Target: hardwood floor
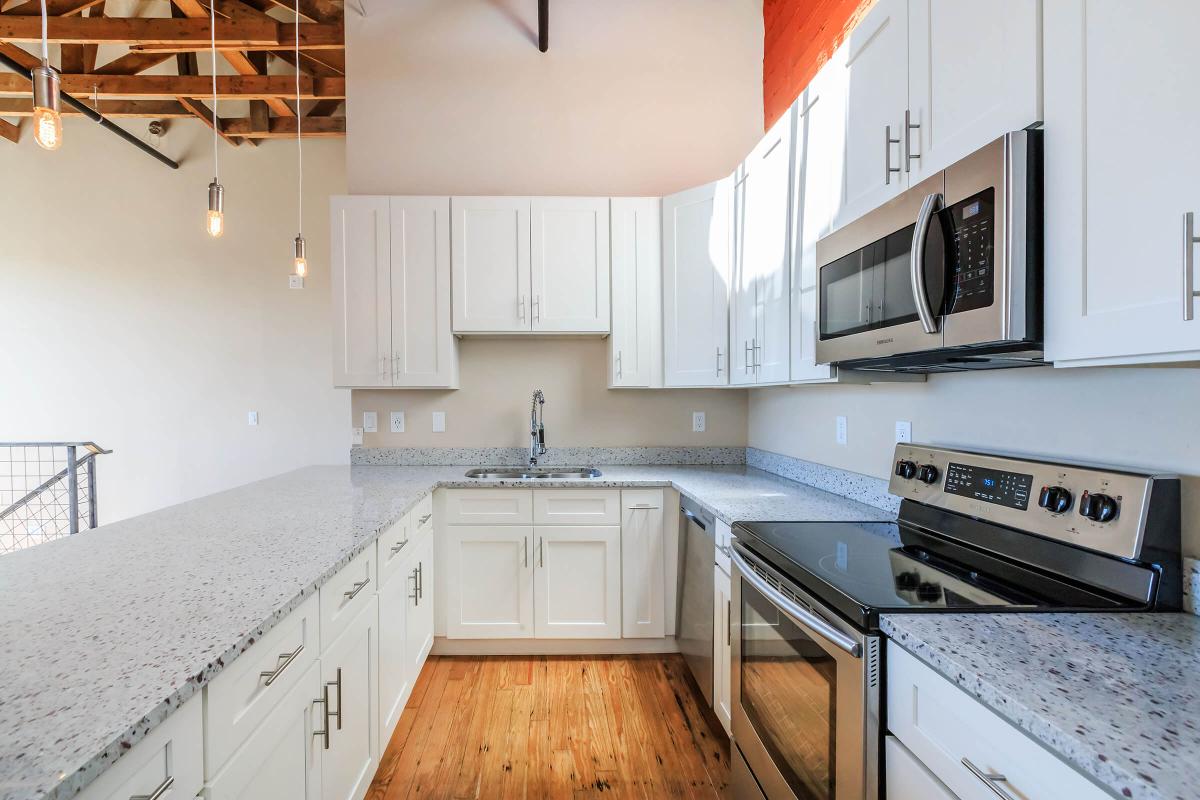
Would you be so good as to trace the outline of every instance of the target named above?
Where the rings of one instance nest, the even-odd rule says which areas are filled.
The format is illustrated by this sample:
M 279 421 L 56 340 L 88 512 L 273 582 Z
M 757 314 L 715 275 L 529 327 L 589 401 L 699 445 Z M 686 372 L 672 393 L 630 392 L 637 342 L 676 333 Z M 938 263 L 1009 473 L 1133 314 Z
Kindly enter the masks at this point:
M 366 800 L 489 798 L 710 798 L 724 796 L 729 774 L 729 742 L 711 710 L 705 707 L 679 655 L 630 656 L 430 657 L 383 756 Z

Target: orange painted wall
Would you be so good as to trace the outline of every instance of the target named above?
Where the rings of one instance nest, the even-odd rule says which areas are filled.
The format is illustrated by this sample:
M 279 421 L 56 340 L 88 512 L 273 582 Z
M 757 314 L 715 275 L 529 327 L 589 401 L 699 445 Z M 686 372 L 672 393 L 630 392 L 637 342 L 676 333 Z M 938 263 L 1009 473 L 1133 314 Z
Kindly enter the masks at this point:
M 765 129 L 769 128 L 787 109 L 871 6 L 875 0 L 763 0 L 764 29 L 764 49 L 763 80 Z

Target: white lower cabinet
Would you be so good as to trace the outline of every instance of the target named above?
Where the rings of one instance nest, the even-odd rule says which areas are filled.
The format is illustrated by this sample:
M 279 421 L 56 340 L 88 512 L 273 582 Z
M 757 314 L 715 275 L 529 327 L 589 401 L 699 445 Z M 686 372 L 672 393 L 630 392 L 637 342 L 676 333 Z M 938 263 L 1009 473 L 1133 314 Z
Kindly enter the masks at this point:
M 534 633 L 536 638 L 586 638 L 590 639 L 621 638 L 621 530 L 619 526 L 582 526 L 545 526 L 536 528 L 536 565 L 534 571 Z
M 203 700 L 195 696 L 150 733 L 90 784 L 78 796 L 78 800 L 128 800 L 137 796 L 189 799 L 199 792 L 203 784 Z
M 427 533 L 412 540 L 408 553 L 379 589 L 379 707 L 378 714 L 380 751 L 386 748 L 387 741 L 397 724 L 433 643 L 433 537 Z
M 713 704 L 716 715 L 728 735 L 732 736 L 732 701 L 731 672 L 732 656 L 730 623 L 732 587 L 730 575 L 718 566 L 714 566 L 714 681 Z
M 959 800 L 894 736 L 885 736 L 885 779 L 888 800 Z
M 414 578 L 416 595 L 406 612 L 405 641 L 403 657 L 410 684 L 415 682 L 432 648 L 434 637 L 434 551 L 432 535 L 427 535 L 419 543 L 412 557 L 412 569 L 415 574 Z
M 321 702 L 316 704 L 324 718 L 319 729 L 328 732 L 319 737 L 322 741 L 322 800 L 360 800 L 364 797 L 376 770 L 378 755 L 376 715 L 377 711 L 377 601 L 373 596 L 370 602 L 321 656 Z
M 447 634 L 449 638 L 507 638 L 532 636 L 534 632 L 532 564 L 530 550 L 533 527 L 529 525 L 447 525 L 445 574 L 447 606 L 446 611 Z
M 666 635 L 665 582 L 664 492 L 660 489 L 639 489 L 621 491 L 621 570 L 622 620 L 621 635 L 625 638 L 659 638 Z

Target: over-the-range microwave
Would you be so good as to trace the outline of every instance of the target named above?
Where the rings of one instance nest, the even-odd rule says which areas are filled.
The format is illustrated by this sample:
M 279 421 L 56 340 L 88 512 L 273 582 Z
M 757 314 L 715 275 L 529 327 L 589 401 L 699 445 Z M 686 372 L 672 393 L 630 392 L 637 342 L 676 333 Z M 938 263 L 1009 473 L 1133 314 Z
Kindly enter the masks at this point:
M 942 171 L 920 182 L 879 208 L 821 239 L 817 245 L 818 279 L 816 360 L 850 369 L 926 373 L 1042 365 L 1042 131 L 1030 130 L 1009 133 Z

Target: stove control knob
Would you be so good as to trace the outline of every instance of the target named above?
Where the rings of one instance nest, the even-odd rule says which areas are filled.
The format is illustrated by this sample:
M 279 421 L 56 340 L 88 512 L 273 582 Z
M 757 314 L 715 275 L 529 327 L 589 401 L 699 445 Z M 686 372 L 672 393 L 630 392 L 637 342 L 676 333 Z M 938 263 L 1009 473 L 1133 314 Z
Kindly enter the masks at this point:
M 917 589 L 917 596 L 919 600 L 932 602 L 940 600 L 942 596 L 942 588 L 938 584 L 930 582 L 922 582 Z
M 896 463 L 895 474 L 906 480 L 912 479 L 916 474 L 917 470 L 917 466 L 914 462 L 907 460 L 901 460 Z
M 926 484 L 933 484 L 938 480 L 940 473 L 936 466 L 928 465 L 922 465 L 918 468 L 917 479 Z
M 1085 492 L 1080 496 L 1079 513 L 1083 516 L 1097 522 L 1107 522 L 1116 518 L 1119 511 L 1119 505 L 1116 499 L 1105 494 Z
M 909 591 L 918 589 L 921 582 L 919 573 L 915 571 L 906 571 L 898 573 L 895 577 L 895 581 L 897 589 Z
M 1039 506 L 1053 513 L 1059 514 L 1064 513 L 1070 509 L 1074 498 L 1068 488 L 1060 486 L 1044 486 L 1041 490 L 1038 502 Z

